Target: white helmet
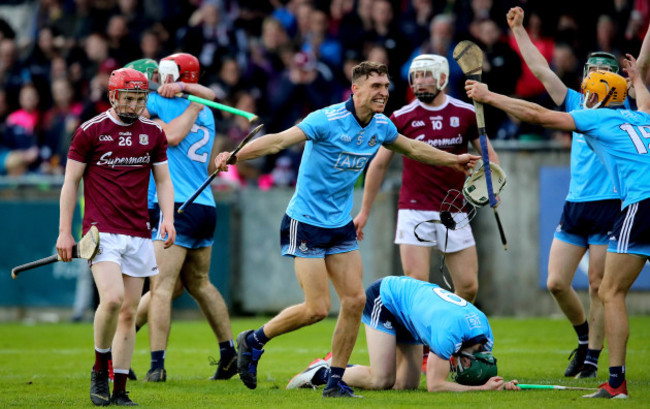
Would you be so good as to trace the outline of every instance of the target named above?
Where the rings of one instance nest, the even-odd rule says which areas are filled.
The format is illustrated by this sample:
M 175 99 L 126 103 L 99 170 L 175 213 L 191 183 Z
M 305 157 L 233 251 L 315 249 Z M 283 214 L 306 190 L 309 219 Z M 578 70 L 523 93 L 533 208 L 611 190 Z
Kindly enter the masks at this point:
M 442 91 L 447 85 L 449 78 L 449 65 L 446 58 L 435 54 L 424 54 L 415 58 L 412 62 L 409 69 L 408 76 L 409 85 L 413 88 L 414 84 L 414 74 L 419 71 L 430 72 L 435 81 L 438 92 Z M 438 93 L 434 94 L 426 93 L 415 93 L 416 97 L 424 102 L 431 102 Z M 444 83 L 440 87 L 440 78 L 443 73 L 445 77 Z

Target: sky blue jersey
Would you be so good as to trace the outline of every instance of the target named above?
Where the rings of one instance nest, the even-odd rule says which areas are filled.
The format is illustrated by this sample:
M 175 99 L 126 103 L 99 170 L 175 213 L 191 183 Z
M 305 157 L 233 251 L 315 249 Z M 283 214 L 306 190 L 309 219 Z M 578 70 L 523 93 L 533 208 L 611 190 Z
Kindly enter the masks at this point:
M 215 137 L 215 123 L 213 114 L 208 107 L 203 107 L 195 123 L 186 137 L 176 146 L 169 145 L 167 152 L 169 164 L 169 169 L 174 189 L 174 202 L 183 203 L 189 198 L 208 176 L 208 168 L 211 151 Z M 153 118 L 159 118 L 167 124 L 182 114 L 191 102 L 185 99 L 177 98 L 165 98 L 156 93 L 151 93 L 148 98 L 147 109 Z M 194 203 L 215 207 L 215 203 L 211 189 L 207 188 L 196 199 Z M 158 202 L 153 181 L 150 181 L 149 190 L 150 208 L 152 204 L 151 200 Z
M 614 189 L 614 185 L 604 165 L 593 151 L 588 146 L 582 134 L 577 132 L 573 132 L 570 164 L 571 174 L 569 190 L 566 200 L 572 202 L 586 202 L 613 199 L 620 199 L 619 193 Z M 565 100 L 565 111 L 569 112 L 583 109 L 582 102 L 582 95 L 569 88 Z
M 576 129 L 584 134 L 586 141 L 604 164 L 622 201 L 622 208 L 650 197 L 650 156 L 648 152 L 650 139 L 650 115 L 642 112 L 623 109 L 600 108 L 600 109 L 574 111 L 570 113 L 575 121 Z
M 486 350 L 491 351 L 493 347 L 493 336 L 489 323 L 485 314 L 470 303 L 458 296 L 436 285 L 404 276 L 391 276 L 382 279 L 380 287 L 380 295 L 384 307 L 388 309 L 399 323 L 405 327 L 417 341 L 429 346 L 431 352 L 443 359 L 449 359 L 452 355 L 460 350 L 464 343 L 472 344 L 484 339 Z
M 397 140 L 398 132 L 392 122 L 384 114 L 375 114 L 367 126 L 362 127 L 357 120 L 352 99 L 312 112 L 298 126 L 305 134 L 307 138 L 299 170 L 295 192 L 287 208 L 287 214 L 293 219 L 319 227 L 332 228 L 344 226 L 352 220 L 350 213 L 353 205 L 353 188 L 356 181 L 366 166 L 382 144 L 392 144 Z

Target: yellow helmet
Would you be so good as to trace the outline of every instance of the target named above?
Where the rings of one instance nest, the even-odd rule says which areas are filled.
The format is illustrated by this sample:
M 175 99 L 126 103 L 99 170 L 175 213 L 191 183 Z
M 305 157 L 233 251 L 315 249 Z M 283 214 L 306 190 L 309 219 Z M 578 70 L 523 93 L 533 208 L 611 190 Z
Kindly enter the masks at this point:
M 602 71 L 592 71 L 583 81 L 581 87 L 584 98 L 583 106 L 587 109 L 594 109 L 602 107 L 614 107 L 621 106 L 624 102 L 627 96 L 627 81 L 620 75 L 612 72 Z M 598 95 L 598 101 L 593 107 L 588 107 L 587 102 L 592 94 Z

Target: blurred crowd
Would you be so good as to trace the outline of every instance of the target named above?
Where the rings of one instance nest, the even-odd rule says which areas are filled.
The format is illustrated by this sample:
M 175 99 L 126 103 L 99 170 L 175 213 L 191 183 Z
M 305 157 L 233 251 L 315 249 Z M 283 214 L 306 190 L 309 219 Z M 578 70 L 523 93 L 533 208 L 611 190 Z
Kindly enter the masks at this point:
M 387 115 L 412 99 L 406 77 L 410 61 L 421 52 L 447 56 L 451 67 L 448 94 L 463 99 L 463 74 L 451 56 L 456 42 L 469 38 L 486 50 L 483 78 L 492 90 L 553 106 L 542 86 L 520 60 L 514 39 L 510 37 L 505 16 L 510 7 L 522 6 L 526 13 L 525 25 L 531 38 L 568 87 L 578 89 L 582 76 L 582 67 L 589 51 L 608 51 L 622 58 L 626 52 L 637 55 L 650 18 L 649 0 L 363 0 L 185 0 L 46 0 L 36 1 L 4 0 L 0 6 L 0 174 L 62 174 L 71 137 L 78 125 L 110 107 L 106 91 L 109 72 L 139 58 L 159 59 L 179 50 L 196 55 L 201 63 L 201 83 L 215 90 L 218 101 L 259 115 L 268 133 L 287 129 L 311 111 L 349 98 L 351 67 L 363 60 L 381 61 L 389 66 L 392 83 Z M 240 169 L 240 180 L 254 180 L 261 185 L 293 185 L 301 152 L 292 150 Z M 499 111 L 487 110 L 486 121 L 491 139 L 557 138 L 557 134 L 516 123 Z M 251 127 L 245 119 L 214 111 L 223 144 L 235 146 Z

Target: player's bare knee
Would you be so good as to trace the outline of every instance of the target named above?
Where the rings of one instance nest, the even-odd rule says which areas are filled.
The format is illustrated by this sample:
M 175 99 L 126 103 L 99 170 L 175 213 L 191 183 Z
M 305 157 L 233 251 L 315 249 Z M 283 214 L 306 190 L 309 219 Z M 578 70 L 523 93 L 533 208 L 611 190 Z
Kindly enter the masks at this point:
M 321 321 L 328 316 L 331 305 L 328 299 L 327 301 L 317 302 L 319 303 L 313 303 L 306 306 L 306 314 L 308 322 L 313 323 Z
M 345 296 L 341 297 L 341 308 L 347 311 L 361 314 L 365 306 L 366 300 L 366 296 L 364 291 L 359 293 Z
M 395 386 L 395 376 L 371 376 L 371 382 L 370 389 L 379 390 L 384 390 L 393 388 Z
M 113 314 L 117 314 L 121 309 L 124 299 L 123 295 L 108 295 L 104 297 L 100 300 L 100 303 L 108 313 Z
M 472 302 L 475 300 L 478 289 L 478 282 L 477 281 L 473 282 L 467 283 L 465 285 L 461 285 L 456 287 L 455 292 L 457 295 L 470 302 Z
M 563 294 L 564 293 L 568 291 L 569 287 L 563 281 L 554 279 L 549 277 L 547 281 L 547 288 L 554 296 Z

